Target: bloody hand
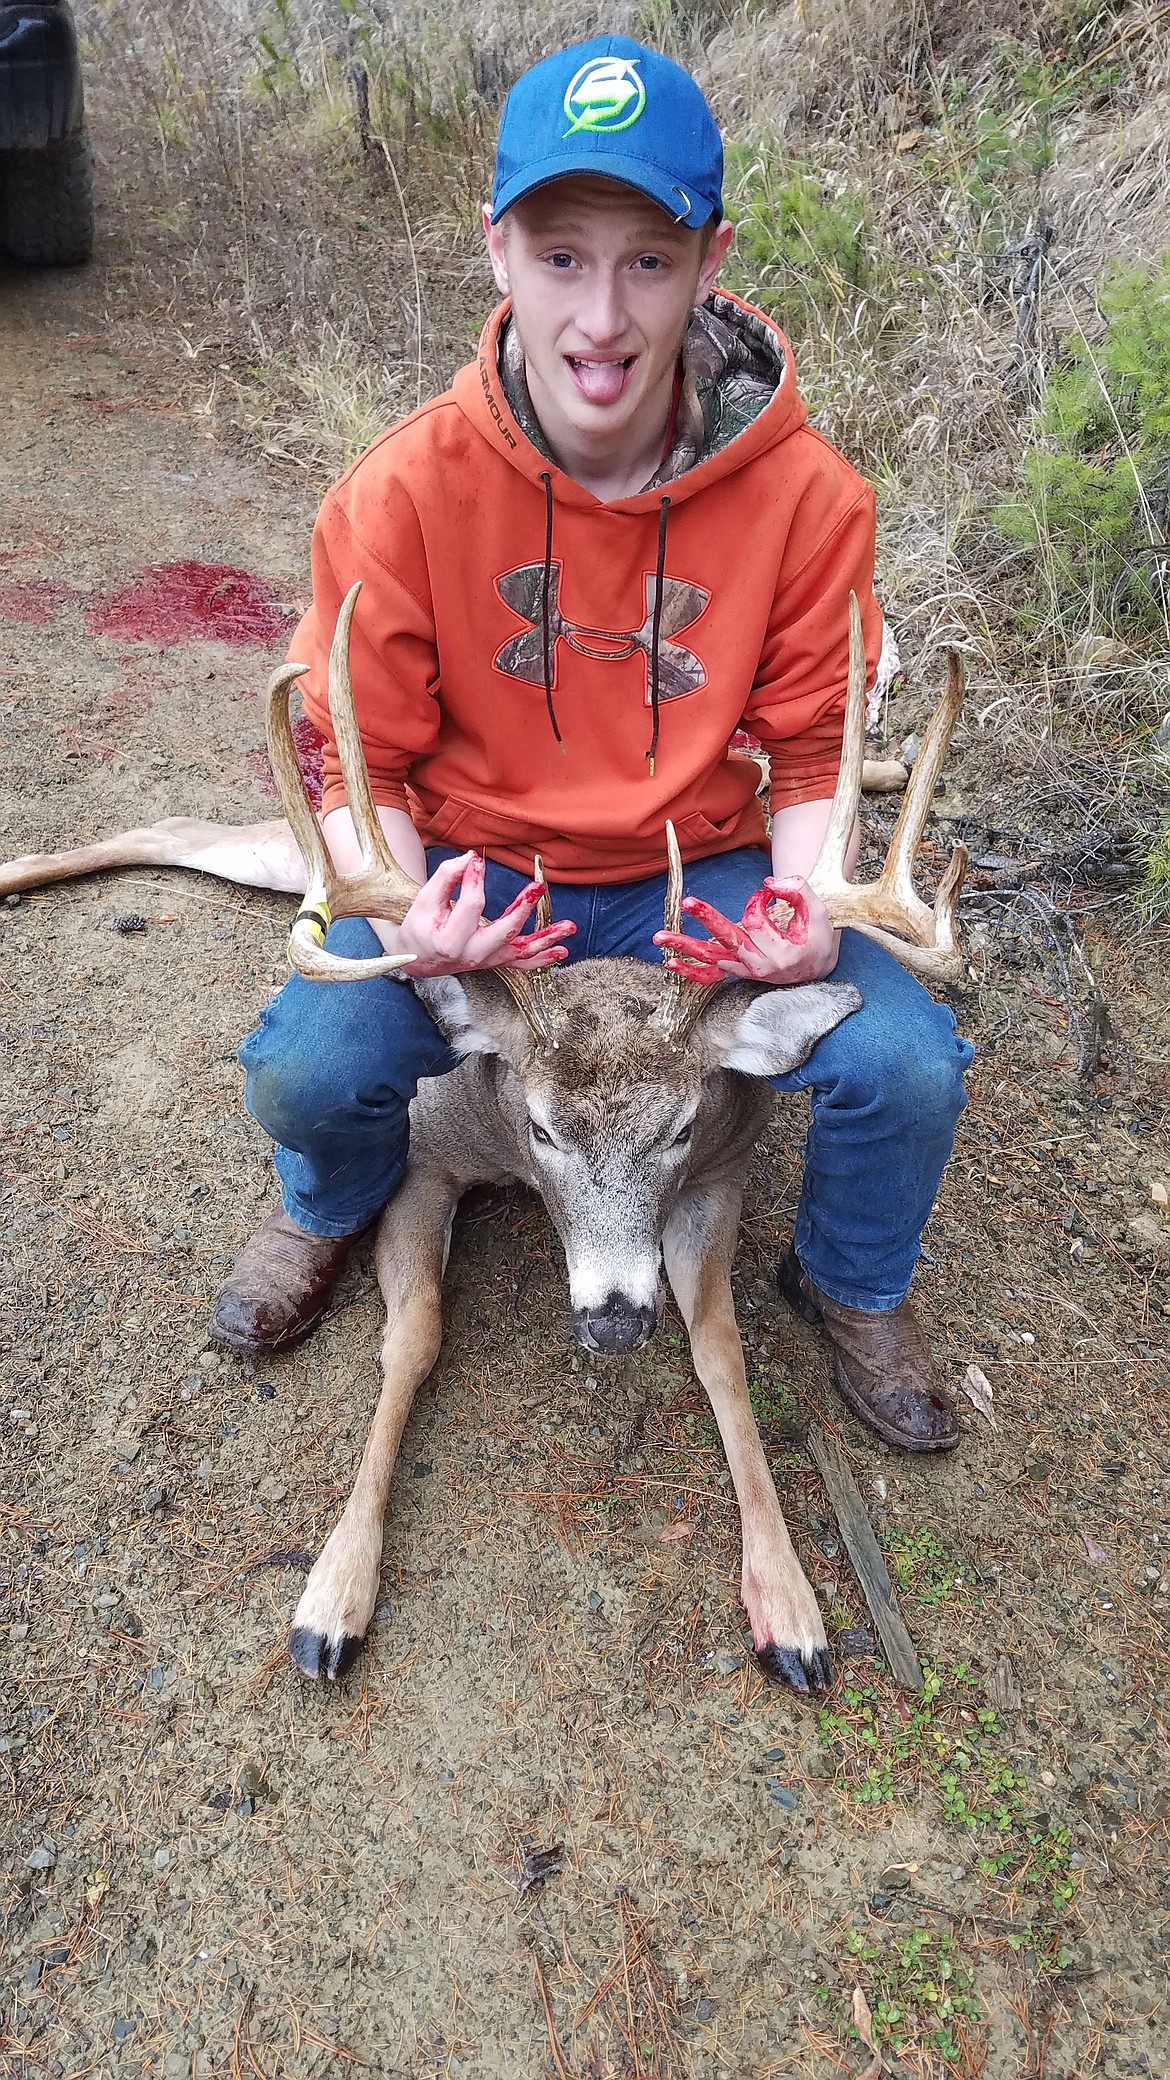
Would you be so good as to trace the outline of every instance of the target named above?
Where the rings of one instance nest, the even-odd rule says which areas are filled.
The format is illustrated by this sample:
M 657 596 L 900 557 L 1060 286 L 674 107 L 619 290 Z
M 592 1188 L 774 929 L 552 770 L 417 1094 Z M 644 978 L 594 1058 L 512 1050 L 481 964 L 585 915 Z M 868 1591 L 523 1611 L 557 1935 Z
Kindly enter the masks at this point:
M 409 974 L 424 977 L 503 967 L 524 972 L 561 961 L 568 955 L 561 941 L 575 931 L 575 925 L 566 919 L 521 937 L 544 891 L 542 882 L 530 881 L 496 921 L 483 920 L 485 864 L 481 856 L 471 853 L 443 862 L 423 885 L 397 931 L 397 950 L 414 954 Z
M 782 882 L 769 876 L 748 901 L 741 922 L 734 923 L 701 899 L 684 896 L 681 910 L 702 925 L 710 936 L 705 940 L 666 931 L 655 934 L 653 942 L 665 948 L 667 968 L 699 984 L 714 984 L 729 979 L 746 979 L 784 985 L 815 980 L 829 973 L 837 959 L 837 936 L 823 903 L 802 881 Z

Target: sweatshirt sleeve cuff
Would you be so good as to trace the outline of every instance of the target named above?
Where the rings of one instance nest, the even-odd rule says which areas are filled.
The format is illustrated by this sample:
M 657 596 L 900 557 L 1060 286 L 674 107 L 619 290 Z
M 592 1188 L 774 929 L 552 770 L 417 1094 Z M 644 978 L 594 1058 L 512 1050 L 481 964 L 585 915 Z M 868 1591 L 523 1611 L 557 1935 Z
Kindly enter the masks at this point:
M 831 800 L 836 788 L 838 769 L 834 768 L 823 773 L 803 772 L 774 777 L 770 786 L 769 807 L 773 815 L 785 808 L 811 801 Z
M 392 782 L 375 780 L 371 783 L 376 808 L 392 808 L 410 814 L 405 785 L 396 785 Z M 321 803 L 321 815 L 327 814 L 336 809 L 348 806 L 346 791 L 342 779 L 327 777 L 323 785 Z

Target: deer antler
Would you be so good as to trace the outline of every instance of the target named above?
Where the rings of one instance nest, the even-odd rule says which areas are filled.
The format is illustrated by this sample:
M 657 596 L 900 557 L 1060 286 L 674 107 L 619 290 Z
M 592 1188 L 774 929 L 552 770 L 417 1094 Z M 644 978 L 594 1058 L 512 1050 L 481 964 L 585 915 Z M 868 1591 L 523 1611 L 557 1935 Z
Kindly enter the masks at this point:
M 289 963 L 308 980 L 337 981 L 387 975 L 408 964 L 412 955 L 391 955 L 355 960 L 324 951 L 324 936 L 334 916 L 373 916 L 400 923 L 419 889 L 393 858 L 377 817 L 355 715 L 348 659 L 349 634 L 360 585 L 355 583 L 341 604 L 330 654 L 328 672 L 328 699 L 351 813 L 362 853 L 362 872 L 344 877 L 335 870 L 304 786 L 289 719 L 289 699 L 294 682 L 308 667 L 287 664 L 274 675 L 268 694 L 268 734 L 270 758 L 286 814 L 309 872 L 305 902 L 293 924 L 288 943 Z
M 673 1044 L 680 1045 L 686 1040 L 704 1007 L 719 984 L 698 984 L 677 971 L 668 969 L 661 1000 L 652 1022 L 658 1024 Z M 675 933 L 682 932 L 683 863 L 674 826 L 669 819 L 666 824 L 668 875 L 664 917 L 664 930 Z
M 351 815 L 362 853 L 361 872 L 343 877 L 334 867 L 304 785 L 291 730 L 288 707 L 292 686 L 308 667 L 296 664 L 283 666 L 273 677 L 268 694 L 268 735 L 270 756 L 285 812 L 309 873 L 307 892 L 289 937 L 288 958 L 295 971 L 310 980 L 337 982 L 384 976 L 409 965 L 414 957 L 403 954 L 353 959 L 326 952 L 323 939 L 333 916 L 370 916 L 401 923 L 420 887 L 394 860 L 378 818 L 356 717 L 349 663 L 350 629 L 360 586 L 357 582 L 342 601 L 329 658 L 328 701 Z M 556 1021 L 550 979 L 543 971 L 522 975 L 502 968 L 498 972 L 520 1009 L 538 1046 L 555 1046 Z M 535 878 L 544 881 L 543 868 L 538 858 Z M 541 909 L 550 911 L 546 890 Z
M 955 651 L 947 652 L 947 685 L 925 731 L 881 873 L 873 884 L 857 886 L 846 879 L 845 860 L 858 809 L 864 751 L 865 703 L 865 655 L 860 613 L 854 593 L 849 594 L 849 673 L 842 756 L 837 785 L 820 853 L 806 881 L 825 903 L 834 926 L 850 926 L 879 943 L 902 964 L 931 983 L 965 980 L 966 966 L 958 940 L 956 906 L 967 863 L 967 847 L 956 843 L 937 890 L 932 910 L 916 893 L 912 877 L 913 863 L 964 695 L 963 665 Z
M 522 1014 L 538 1048 L 555 1048 L 559 1045 L 558 1034 L 565 1020 L 556 1000 L 555 970 L 551 968 L 536 969 L 524 974 L 505 968 L 497 971 Z M 541 854 L 534 855 L 533 879 L 541 884 L 542 892 L 533 915 L 533 929 L 540 932 L 552 923 L 552 907 Z

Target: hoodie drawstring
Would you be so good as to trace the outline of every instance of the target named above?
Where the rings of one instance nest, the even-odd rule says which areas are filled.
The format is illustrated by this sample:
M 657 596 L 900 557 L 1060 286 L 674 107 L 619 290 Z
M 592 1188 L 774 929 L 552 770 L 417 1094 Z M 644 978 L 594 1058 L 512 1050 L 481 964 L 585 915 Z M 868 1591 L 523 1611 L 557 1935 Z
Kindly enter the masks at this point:
M 667 523 L 671 500 L 664 496 L 660 504 L 650 662 L 650 676 L 652 719 L 652 736 L 647 756 L 649 776 L 653 778 L 660 730 L 659 646 L 662 610 Z
M 555 652 L 550 611 L 552 576 L 553 516 L 554 505 L 551 473 L 546 471 L 539 475 L 545 494 L 546 520 L 541 595 L 541 624 L 543 677 L 547 711 L 555 739 L 564 756 L 565 748 L 556 715 L 553 694 Z M 670 497 L 663 496 L 660 502 L 649 668 L 652 720 L 652 734 L 647 756 L 649 776 L 653 777 L 660 732 L 660 692 L 659 649 L 663 603 L 666 542 Z
M 555 739 L 564 756 L 565 748 L 556 717 L 553 695 L 554 665 L 554 651 L 550 617 L 550 602 L 552 571 L 553 499 L 551 472 L 541 472 L 540 480 L 544 486 L 546 506 L 546 523 L 541 602 L 542 624 L 542 653 L 544 685 L 548 715 Z

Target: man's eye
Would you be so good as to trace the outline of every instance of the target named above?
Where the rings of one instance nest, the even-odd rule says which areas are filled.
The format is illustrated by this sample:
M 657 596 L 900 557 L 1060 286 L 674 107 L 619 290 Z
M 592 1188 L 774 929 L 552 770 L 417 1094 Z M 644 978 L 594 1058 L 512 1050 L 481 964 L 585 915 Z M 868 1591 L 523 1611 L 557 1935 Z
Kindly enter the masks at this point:
M 551 266 L 560 271 L 565 271 L 573 266 L 573 256 L 565 252 L 558 252 L 549 256 Z
M 636 264 L 639 269 L 647 272 L 660 270 L 663 264 L 659 256 L 647 254 L 639 257 Z
M 530 1121 L 530 1132 L 533 1142 L 540 1146 L 554 1147 L 555 1143 L 551 1134 L 544 1128 L 534 1121 Z

